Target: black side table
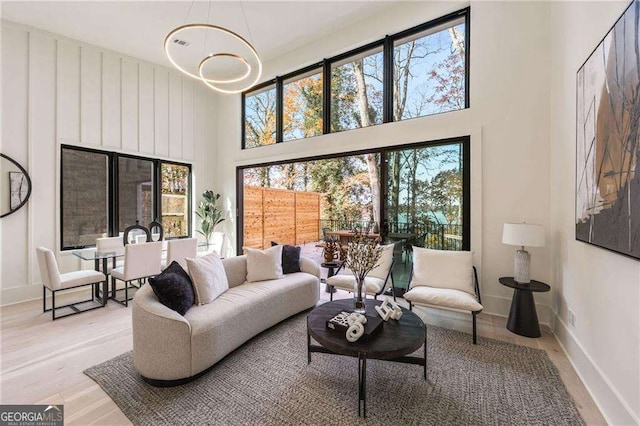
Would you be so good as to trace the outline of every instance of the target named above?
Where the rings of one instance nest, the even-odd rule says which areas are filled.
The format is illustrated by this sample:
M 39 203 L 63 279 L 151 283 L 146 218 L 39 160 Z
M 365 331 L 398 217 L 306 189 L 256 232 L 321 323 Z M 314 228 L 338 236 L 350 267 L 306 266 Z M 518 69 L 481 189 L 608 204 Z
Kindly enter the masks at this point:
M 546 292 L 550 291 L 550 286 L 544 283 L 533 280 L 528 284 L 524 284 L 516 282 L 513 277 L 500 277 L 499 282 L 508 287 L 515 289 L 508 319 L 507 329 L 516 334 L 528 337 L 536 338 L 541 336 L 533 294 L 533 292 Z
M 323 263 L 322 262 L 321 266 L 328 269 L 327 275 L 327 279 L 328 278 L 332 277 L 335 273 L 336 268 L 339 268 L 342 264 L 342 262 L 338 261 L 335 262 Z M 324 290 L 328 293 L 335 293 L 337 290 L 333 288 L 327 284 Z

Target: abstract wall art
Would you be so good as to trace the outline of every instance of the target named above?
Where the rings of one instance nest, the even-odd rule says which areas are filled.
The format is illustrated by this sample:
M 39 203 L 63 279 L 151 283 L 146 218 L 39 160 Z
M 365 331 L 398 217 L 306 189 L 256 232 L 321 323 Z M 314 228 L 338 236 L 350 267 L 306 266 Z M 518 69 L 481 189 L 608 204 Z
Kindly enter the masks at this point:
M 577 72 L 576 202 L 576 239 L 635 258 L 640 259 L 640 50 L 639 42 L 640 0 L 634 0 Z

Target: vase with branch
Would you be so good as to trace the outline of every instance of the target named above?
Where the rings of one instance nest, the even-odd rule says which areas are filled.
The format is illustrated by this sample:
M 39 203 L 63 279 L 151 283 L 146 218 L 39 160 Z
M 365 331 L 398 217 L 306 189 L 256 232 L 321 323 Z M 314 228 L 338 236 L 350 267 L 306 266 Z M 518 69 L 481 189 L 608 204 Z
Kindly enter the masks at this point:
M 364 314 L 366 310 L 365 302 L 366 298 L 365 278 L 369 272 L 378 266 L 382 253 L 382 247 L 378 244 L 379 240 L 370 238 L 360 232 L 356 232 L 354 236 L 348 244 L 347 255 L 345 263 L 346 267 L 351 270 L 355 277 L 354 294 L 355 312 Z
M 203 200 L 199 203 L 195 212 L 200 220 L 200 228 L 196 231 L 205 237 L 207 246 L 209 244 L 210 237 L 214 231 L 215 227 L 224 220 L 223 211 L 217 205 L 217 201 L 220 197 L 220 194 L 208 190 L 202 193 Z

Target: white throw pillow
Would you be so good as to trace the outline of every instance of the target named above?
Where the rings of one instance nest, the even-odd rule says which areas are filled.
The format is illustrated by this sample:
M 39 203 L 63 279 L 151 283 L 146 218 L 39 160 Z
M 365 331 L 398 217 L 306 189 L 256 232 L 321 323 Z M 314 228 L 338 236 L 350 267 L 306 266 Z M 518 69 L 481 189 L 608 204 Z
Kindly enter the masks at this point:
M 468 251 L 453 251 L 435 250 L 416 247 L 414 245 L 413 250 L 413 277 L 411 287 L 424 286 L 459 290 L 474 295 L 473 267 L 472 252 Z
M 188 268 L 193 284 L 195 295 L 195 303 L 201 305 L 210 303 L 223 293 L 229 289 L 228 280 L 223 265 L 219 256 L 215 252 L 206 256 L 195 258 L 186 258 Z
M 270 280 L 282 278 L 283 274 L 282 267 L 282 245 L 278 245 L 264 250 L 249 248 L 245 248 L 247 256 L 247 281 L 252 282 Z

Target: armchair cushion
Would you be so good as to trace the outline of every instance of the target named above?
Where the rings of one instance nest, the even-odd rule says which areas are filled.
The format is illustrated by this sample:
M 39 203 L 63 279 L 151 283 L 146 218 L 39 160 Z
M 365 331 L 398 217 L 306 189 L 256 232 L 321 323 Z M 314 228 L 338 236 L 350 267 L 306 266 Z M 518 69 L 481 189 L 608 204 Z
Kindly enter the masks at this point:
M 473 276 L 473 265 L 472 252 L 468 251 L 453 251 L 435 250 L 416 247 L 413 247 L 413 278 L 410 284 L 411 288 L 419 286 L 424 286 L 438 288 L 459 290 L 475 296 Z
M 405 300 L 418 305 L 430 305 L 435 307 L 452 309 L 466 311 L 478 312 L 483 309 L 482 305 L 477 301 L 475 297 L 464 291 L 423 286 L 416 286 L 404 294 Z
M 210 303 L 223 293 L 229 289 L 229 282 L 224 267 L 220 258 L 216 253 L 212 253 L 206 256 L 195 258 L 186 258 L 186 260 L 192 281 L 195 294 L 195 302 L 200 305 Z
M 327 279 L 326 283 L 337 288 L 353 292 L 356 281 L 354 275 L 339 274 L 328 278 Z M 385 284 L 385 280 L 377 277 L 367 276 L 364 283 L 365 289 L 367 294 L 377 294 L 381 292 Z
M 178 262 L 173 261 L 161 274 L 155 277 L 149 278 L 149 283 L 158 299 L 160 303 L 177 312 L 183 315 L 191 308 L 195 302 L 195 295 L 191 279 Z
M 382 253 L 380 258 L 376 267 L 367 274 L 368 277 L 375 277 L 384 280 L 386 279 L 392 266 L 393 256 L 394 244 L 390 244 L 388 245 L 382 246 Z

